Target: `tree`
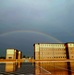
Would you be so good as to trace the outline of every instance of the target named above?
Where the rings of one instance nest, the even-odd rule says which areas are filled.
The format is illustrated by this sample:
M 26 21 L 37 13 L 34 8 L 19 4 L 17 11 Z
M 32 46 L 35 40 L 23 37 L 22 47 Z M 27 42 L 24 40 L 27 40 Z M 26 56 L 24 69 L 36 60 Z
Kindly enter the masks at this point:
M 25 54 L 24 56 L 23 54 L 23 58 L 26 58 Z

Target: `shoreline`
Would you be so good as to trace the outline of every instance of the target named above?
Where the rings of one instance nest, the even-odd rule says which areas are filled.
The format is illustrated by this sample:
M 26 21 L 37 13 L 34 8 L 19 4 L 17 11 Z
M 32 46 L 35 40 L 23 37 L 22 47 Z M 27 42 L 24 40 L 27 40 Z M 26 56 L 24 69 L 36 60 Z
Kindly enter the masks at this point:
M 21 63 L 26 61 L 23 59 L 14 59 L 16 60 L 8 59 L 0 59 L 0 63 L 16 63 L 20 62 Z M 27 62 L 33 62 L 31 63 L 36 62 L 74 62 L 74 60 L 70 60 L 66 59 L 68 60 L 35 60 L 31 61 L 33 60 Z

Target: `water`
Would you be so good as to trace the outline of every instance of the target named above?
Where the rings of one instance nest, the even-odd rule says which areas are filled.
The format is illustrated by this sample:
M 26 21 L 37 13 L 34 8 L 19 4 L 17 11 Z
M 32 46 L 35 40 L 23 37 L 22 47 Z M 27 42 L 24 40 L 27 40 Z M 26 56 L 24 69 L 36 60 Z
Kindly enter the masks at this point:
M 0 75 L 74 75 L 74 62 L 44 62 L 30 63 L 22 63 L 18 62 L 20 63 L 0 63 Z

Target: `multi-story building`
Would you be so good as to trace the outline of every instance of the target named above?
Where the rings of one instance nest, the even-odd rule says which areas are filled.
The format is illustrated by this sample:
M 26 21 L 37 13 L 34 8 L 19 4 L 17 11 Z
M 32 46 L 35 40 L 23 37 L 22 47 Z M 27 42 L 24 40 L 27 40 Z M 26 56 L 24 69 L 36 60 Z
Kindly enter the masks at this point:
M 6 59 L 21 59 L 22 57 L 22 52 L 15 49 L 7 49 L 6 52 Z
M 35 60 L 59 60 L 62 59 L 60 60 L 70 59 L 74 59 L 74 43 L 51 43 L 47 44 L 41 43 L 37 43 L 39 44 L 34 44 L 34 56 Z

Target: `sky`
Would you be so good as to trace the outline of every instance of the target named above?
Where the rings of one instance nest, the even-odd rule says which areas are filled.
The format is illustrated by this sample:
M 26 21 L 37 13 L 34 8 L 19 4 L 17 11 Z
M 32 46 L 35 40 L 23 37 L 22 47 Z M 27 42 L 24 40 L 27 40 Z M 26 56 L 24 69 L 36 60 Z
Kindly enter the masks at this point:
M 6 49 L 9 48 L 14 48 L 22 51 L 23 53 L 23 55 L 29 56 L 33 56 L 34 51 L 33 44 L 36 43 L 57 43 L 61 42 L 63 43 L 70 42 L 74 42 L 74 32 L 73 34 L 74 26 L 74 0 L 0 0 L 0 56 L 5 56 L 6 52 Z

